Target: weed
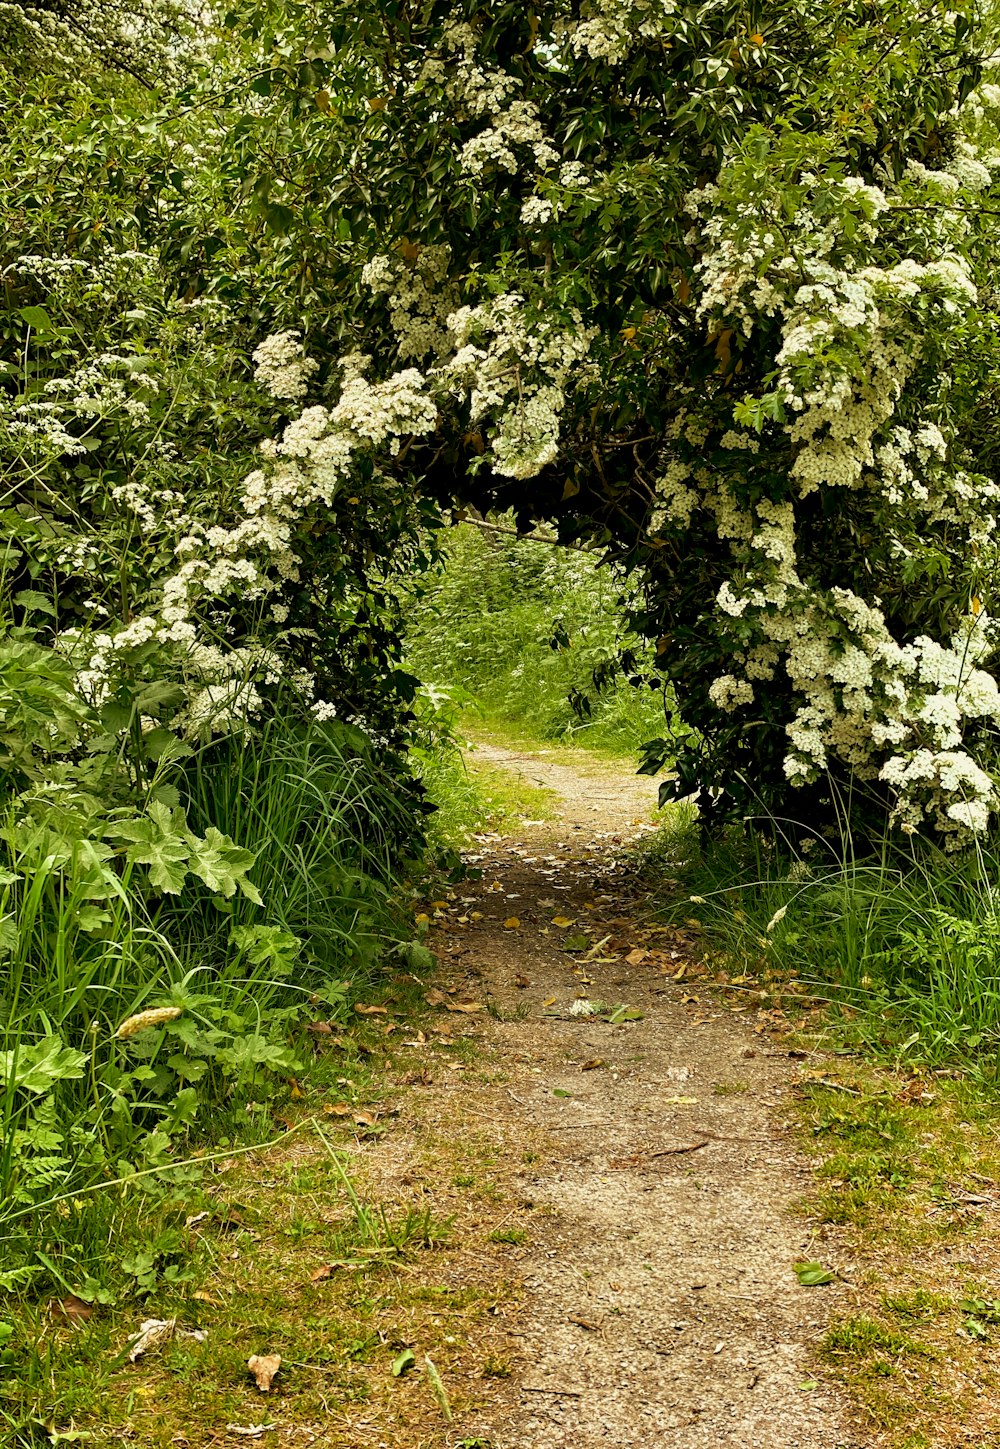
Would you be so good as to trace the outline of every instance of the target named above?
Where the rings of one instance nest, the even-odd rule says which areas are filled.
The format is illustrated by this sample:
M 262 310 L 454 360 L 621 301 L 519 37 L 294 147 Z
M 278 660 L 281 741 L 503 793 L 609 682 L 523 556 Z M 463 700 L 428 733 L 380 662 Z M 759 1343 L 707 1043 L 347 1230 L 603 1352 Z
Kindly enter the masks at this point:
M 490 1233 L 489 1238 L 491 1242 L 519 1246 L 528 1242 L 528 1233 L 523 1229 L 511 1227 L 506 1227 L 497 1229 Z
M 483 1378 L 494 1378 L 505 1379 L 510 1377 L 514 1371 L 510 1361 L 505 1358 L 490 1355 L 484 1360 L 481 1372 Z

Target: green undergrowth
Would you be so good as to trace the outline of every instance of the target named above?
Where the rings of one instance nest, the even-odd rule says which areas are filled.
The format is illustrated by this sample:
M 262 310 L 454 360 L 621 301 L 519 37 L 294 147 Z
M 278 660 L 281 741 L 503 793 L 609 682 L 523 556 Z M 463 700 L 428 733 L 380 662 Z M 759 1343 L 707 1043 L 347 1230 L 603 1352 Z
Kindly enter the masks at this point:
M 622 635 L 622 604 L 630 585 L 594 554 L 462 524 L 448 533 L 443 569 L 423 585 L 409 612 L 408 652 L 410 665 L 421 678 L 458 694 L 469 708 L 467 724 L 512 729 L 536 741 L 569 741 L 617 757 L 636 757 L 642 743 L 665 732 L 662 681 L 650 667 L 647 647 Z M 504 515 L 497 527 L 512 529 L 512 519 Z
M 705 846 L 700 842 L 694 810 L 673 812 L 656 840 L 644 849 L 667 915 L 695 922 L 708 949 L 722 951 L 740 971 L 769 978 L 776 996 L 806 997 L 826 1009 L 841 1041 L 896 1066 L 959 1068 L 991 1096 L 1000 1092 L 1000 840 L 974 853 L 946 854 L 925 843 L 908 851 L 888 840 L 880 851 L 855 854 L 849 836 L 832 841 L 798 832 L 793 837 L 777 823 L 753 834 L 735 833 Z
M 500 1362 L 479 1344 L 497 1306 L 515 1292 L 506 1277 L 507 1238 L 490 1236 L 510 1218 L 495 1146 L 476 1117 L 457 1135 L 458 1103 L 445 1135 L 423 1124 L 403 1088 L 447 1072 L 475 1087 L 474 1043 L 446 1012 L 428 1013 L 418 981 L 402 970 L 387 985 L 375 1010 L 342 1019 L 318 1017 L 302 1049 L 303 1069 L 281 1100 L 245 1104 L 250 1133 L 279 1139 L 270 1148 L 204 1165 L 197 1183 L 146 1198 L 134 1187 L 118 1199 L 119 1222 L 112 1221 L 109 1195 L 104 1230 L 132 1239 L 131 1255 L 108 1262 L 97 1294 L 53 1248 L 52 1264 L 6 1300 L 0 1313 L 0 1428 L 4 1442 L 25 1449 L 83 1438 L 96 1446 L 133 1442 L 164 1449 L 192 1435 L 207 1442 L 240 1427 L 276 1422 L 290 1431 L 325 1435 L 336 1424 L 335 1443 L 351 1444 L 354 1417 L 379 1420 L 382 1439 L 443 1449 L 456 1439 L 448 1416 L 460 1414 Z M 176 1320 L 175 1331 L 132 1363 L 127 1352 L 143 1321 Z M 253 1354 L 282 1356 L 271 1397 L 263 1400 L 247 1368 Z M 384 1172 L 375 1146 L 403 1129 L 407 1169 Z M 78 1231 L 71 1203 L 62 1237 Z M 413 1033 L 427 1040 L 419 1052 L 405 1049 Z
M 174 776 L 161 827 L 155 814 L 120 862 L 102 845 L 102 822 L 82 819 L 86 804 L 67 803 L 64 837 L 57 834 L 50 817 L 36 831 L 12 817 L 0 833 L 10 867 L 0 880 L 1 1011 L 3 1030 L 0 1107 L 0 1287 L 16 1289 L 72 1283 L 74 1293 L 93 1301 L 118 1290 L 109 1285 L 167 1202 L 196 1198 L 204 1175 L 197 1159 L 214 1149 L 274 1135 L 248 1106 L 282 1100 L 308 1061 L 308 1026 L 318 1008 L 335 1020 L 377 987 L 387 964 L 424 961 L 402 909 L 399 870 L 410 819 L 405 790 L 351 731 L 323 725 L 296 731 L 274 725 L 258 738 L 217 744 Z M 227 868 L 246 881 L 237 891 Z M 170 1241 L 169 1211 L 161 1223 Z

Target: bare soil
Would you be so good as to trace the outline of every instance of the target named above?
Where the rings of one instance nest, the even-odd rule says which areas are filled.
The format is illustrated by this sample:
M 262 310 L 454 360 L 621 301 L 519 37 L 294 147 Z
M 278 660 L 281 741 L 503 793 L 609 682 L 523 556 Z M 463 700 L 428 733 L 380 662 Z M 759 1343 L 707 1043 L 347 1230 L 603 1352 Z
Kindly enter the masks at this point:
M 558 818 L 479 843 L 480 882 L 461 886 L 461 904 L 441 914 L 430 939 L 446 964 L 446 983 L 490 1008 L 478 1041 L 490 1065 L 489 1084 L 474 1091 L 479 1126 L 493 1121 L 511 1171 L 511 1252 L 520 1290 L 496 1320 L 488 1347 L 510 1376 L 485 1381 L 455 1428 L 498 1449 L 595 1449 L 599 1446 L 662 1446 L 666 1449 L 860 1449 L 873 1441 L 859 1432 L 846 1402 L 817 1370 L 814 1349 L 831 1318 L 849 1306 L 846 1281 L 817 1289 L 799 1285 L 793 1263 L 816 1259 L 851 1276 L 835 1239 L 819 1241 L 799 1205 L 811 1182 L 786 1120 L 797 1068 L 754 1004 L 712 994 L 694 966 L 688 932 L 656 926 L 627 849 L 649 826 L 656 802 L 656 783 L 559 753 L 511 751 L 488 745 L 478 756 L 558 793 Z M 463 1096 L 455 1127 L 464 1131 L 470 1100 L 459 1076 L 424 1096 L 427 1118 L 447 1123 L 449 1093 Z M 635 1018 L 617 1024 L 580 1012 L 580 1000 L 630 1009 Z

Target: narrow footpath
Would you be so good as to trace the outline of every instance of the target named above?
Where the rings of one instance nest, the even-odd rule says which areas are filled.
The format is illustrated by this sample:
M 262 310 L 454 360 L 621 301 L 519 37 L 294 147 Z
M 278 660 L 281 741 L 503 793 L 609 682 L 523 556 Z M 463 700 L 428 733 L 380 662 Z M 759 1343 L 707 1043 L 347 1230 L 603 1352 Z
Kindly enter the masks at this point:
M 477 756 L 557 793 L 557 818 L 481 842 L 474 859 L 483 879 L 461 887 L 460 915 L 443 913 L 430 935 L 450 987 L 487 1004 L 478 1041 L 490 1064 L 490 1087 L 475 1098 L 480 1116 L 493 1114 L 507 1153 L 519 1136 L 544 1146 L 518 1169 L 516 1189 L 532 1229 L 520 1262 L 518 1307 L 497 1322 L 495 1352 L 513 1367 L 455 1427 L 467 1442 L 487 1442 L 496 1449 L 722 1449 L 867 1449 L 843 1399 L 818 1379 L 811 1350 L 845 1300 L 845 1287 L 803 1288 L 792 1264 L 820 1257 L 838 1267 L 836 1240 L 820 1242 L 798 1205 L 811 1183 L 787 1122 L 797 1067 L 750 997 L 734 1001 L 706 988 L 685 931 L 655 926 L 627 850 L 650 826 L 657 785 L 594 762 L 568 764 L 558 752 L 520 753 L 483 745 Z

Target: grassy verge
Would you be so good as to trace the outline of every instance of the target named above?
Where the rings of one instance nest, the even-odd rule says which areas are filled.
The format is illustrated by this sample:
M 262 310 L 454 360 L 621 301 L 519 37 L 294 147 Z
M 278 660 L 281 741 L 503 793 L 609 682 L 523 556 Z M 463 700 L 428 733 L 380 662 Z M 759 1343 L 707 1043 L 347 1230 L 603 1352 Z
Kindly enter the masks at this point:
M 557 797 L 552 790 L 530 784 L 504 769 L 477 758 L 474 749 L 460 749 L 453 735 L 415 754 L 416 769 L 433 811 L 428 820 L 428 834 L 432 851 L 444 858 L 462 848 L 477 834 L 514 828 L 526 820 L 547 820 L 554 816 Z
M 6 1443 L 27 1449 L 84 1436 L 96 1446 L 135 1442 L 155 1448 L 228 1439 L 262 1424 L 345 1447 L 388 1442 L 436 1449 L 456 1442 L 453 1422 L 489 1404 L 493 1385 L 511 1373 L 497 1309 L 515 1296 L 517 1246 L 530 1234 L 530 1209 L 518 1210 L 519 1236 L 511 1245 L 509 1177 L 520 1163 L 504 1150 L 503 1130 L 476 1114 L 476 1088 L 485 1073 L 475 1060 L 473 1016 L 426 1010 L 417 981 L 401 972 L 373 1011 L 315 1025 L 309 1070 L 281 1102 L 248 1108 L 258 1134 L 282 1136 L 273 1148 L 221 1161 L 202 1176 L 195 1202 L 190 1193 L 145 1205 L 146 1231 L 130 1265 L 119 1266 L 108 1301 L 79 1299 L 71 1277 L 12 1303 L 7 1313 L 0 1404 Z M 142 1323 L 154 1319 L 173 1324 L 166 1336 L 130 1363 L 127 1347 Z M 252 1355 L 281 1355 L 281 1366 L 269 1395 L 261 1394 L 247 1365 Z M 421 1089 L 441 1079 L 462 1083 L 462 1092 L 431 1105 Z
M 859 1407 L 879 1449 L 996 1449 L 1000 1395 L 996 1353 L 1000 1338 L 1000 1079 L 1000 959 L 996 904 L 1000 858 L 988 852 L 962 859 L 925 853 L 904 858 L 888 849 L 862 859 L 822 841 L 784 843 L 777 828 L 751 842 L 739 837 L 699 851 L 695 819 L 678 812 L 647 852 L 646 862 L 664 899 L 663 912 L 697 930 L 709 979 L 757 1004 L 760 1027 L 774 1026 L 802 1060 L 796 1097 L 803 1144 L 813 1158 L 816 1187 L 801 1209 L 815 1223 L 831 1267 L 843 1268 L 850 1287 L 851 1309 L 831 1325 L 820 1346 L 817 1370 L 838 1379 Z

